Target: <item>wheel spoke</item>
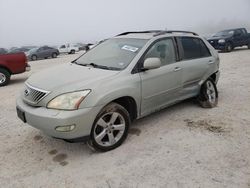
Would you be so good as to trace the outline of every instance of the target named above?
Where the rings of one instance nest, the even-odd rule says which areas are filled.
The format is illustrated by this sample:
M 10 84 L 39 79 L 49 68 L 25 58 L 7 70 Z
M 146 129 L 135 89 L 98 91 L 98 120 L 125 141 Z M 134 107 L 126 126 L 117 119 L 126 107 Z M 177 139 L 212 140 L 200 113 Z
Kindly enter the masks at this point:
M 125 128 L 125 124 L 120 124 L 118 125 L 113 125 L 115 131 L 116 130 L 123 131 Z
M 95 140 L 99 143 L 100 143 L 106 134 L 106 130 L 104 130 L 94 138 L 96 139 Z
M 212 98 L 210 94 L 208 94 L 209 101 L 211 102 L 212 100 Z
M 97 123 L 97 125 L 98 125 L 104 128 L 108 125 L 107 124 L 103 119 L 104 118 L 100 118 Z
M 119 115 L 119 114 L 115 112 L 113 113 L 112 113 L 110 121 L 110 123 L 114 124 L 116 120 Z
M 109 134 L 108 132 L 109 144 L 112 145 L 115 143 L 115 139 L 113 133 L 114 132 L 110 132 Z

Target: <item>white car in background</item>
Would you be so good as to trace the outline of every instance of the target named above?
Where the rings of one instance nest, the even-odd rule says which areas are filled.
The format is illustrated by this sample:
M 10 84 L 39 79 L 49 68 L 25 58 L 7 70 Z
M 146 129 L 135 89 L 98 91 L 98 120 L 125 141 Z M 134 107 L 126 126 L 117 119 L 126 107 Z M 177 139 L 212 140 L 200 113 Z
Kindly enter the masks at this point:
M 79 47 L 75 46 L 77 45 L 67 44 L 63 44 L 65 45 L 61 45 L 58 49 L 60 53 L 61 53 L 76 54 L 74 53 L 79 51 Z

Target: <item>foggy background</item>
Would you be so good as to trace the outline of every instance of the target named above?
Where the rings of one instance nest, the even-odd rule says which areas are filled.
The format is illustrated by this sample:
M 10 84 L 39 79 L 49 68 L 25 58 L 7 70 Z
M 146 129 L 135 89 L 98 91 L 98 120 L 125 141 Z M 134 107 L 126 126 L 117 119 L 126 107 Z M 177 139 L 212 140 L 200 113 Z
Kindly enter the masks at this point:
M 237 27 L 246 27 L 249 31 L 250 27 L 250 0 L 153 0 L 72 0 L 0 0 L 0 47 L 8 47 L 27 45 L 58 45 L 63 43 L 88 42 L 93 42 L 110 37 L 122 32 L 127 31 L 162 29 L 169 29 L 190 30 L 206 36 L 222 29 L 227 29 Z

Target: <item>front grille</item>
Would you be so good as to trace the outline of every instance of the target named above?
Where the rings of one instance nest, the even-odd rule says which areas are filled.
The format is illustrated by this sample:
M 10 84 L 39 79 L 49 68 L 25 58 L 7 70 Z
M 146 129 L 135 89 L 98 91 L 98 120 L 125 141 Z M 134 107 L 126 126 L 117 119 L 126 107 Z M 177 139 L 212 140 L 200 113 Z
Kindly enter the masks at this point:
M 25 100 L 34 104 L 37 104 L 39 102 L 51 92 L 40 89 L 34 87 L 26 83 L 25 86 L 26 87 L 24 91 L 24 98 Z

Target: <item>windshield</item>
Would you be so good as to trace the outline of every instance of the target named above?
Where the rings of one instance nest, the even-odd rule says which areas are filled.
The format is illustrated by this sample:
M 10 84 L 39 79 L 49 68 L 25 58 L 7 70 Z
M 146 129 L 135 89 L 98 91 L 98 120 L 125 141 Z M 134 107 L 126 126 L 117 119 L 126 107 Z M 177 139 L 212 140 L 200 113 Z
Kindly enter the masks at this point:
M 38 50 L 38 48 L 33 48 L 29 50 L 28 53 L 30 53 L 34 52 Z
M 235 34 L 234 33 L 234 31 L 232 30 L 225 30 L 227 31 L 222 31 L 215 34 L 214 36 L 217 37 L 226 36 Z
M 101 43 L 94 48 L 89 51 L 75 61 L 76 64 L 85 65 L 96 65 L 93 67 L 100 68 L 106 67 L 115 70 L 121 70 L 126 68 L 138 53 L 148 40 L 140 39 L 117 38 L 114 38 L 105 41 Z

